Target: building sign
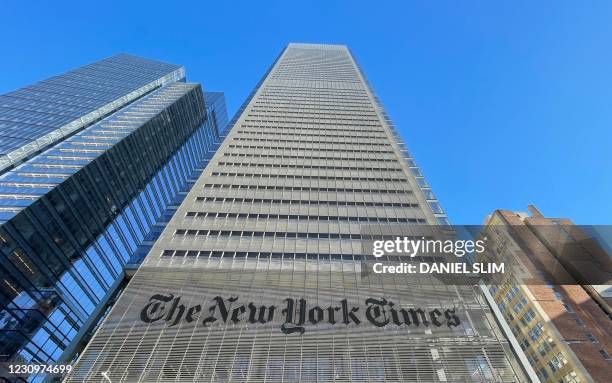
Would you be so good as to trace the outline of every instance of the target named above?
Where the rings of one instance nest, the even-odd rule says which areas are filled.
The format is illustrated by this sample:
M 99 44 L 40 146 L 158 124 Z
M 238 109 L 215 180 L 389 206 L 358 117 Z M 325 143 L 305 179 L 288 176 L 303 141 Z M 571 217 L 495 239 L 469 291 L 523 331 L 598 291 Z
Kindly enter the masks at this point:
M 454 308 L 436 308 L 430 309 L 397 307 L 392 301 L 384 298 L 365 298 L 365 307 L 350 305 L 347 299 L 340 300 L 338 305 L 325 307 L 310 304 L 303 298 L 296 299 L 288 297 L 279 305 L 257 305 L 253 302 L 239 303 L 239 296 L 215 296 L 209 306 L 205 309 L 199 304 L 191 306 L 182 304 L 180 295 L 156 293 L 152 295 L 140 313 L 140 320 L 146 323 L 165 322 L 170 328 L 180 323 L 194 323 L 206 327 L 220 321 L 225 324 L 236 324 L 240 323 L 261 324 L 271 323 L 280 312 L 283 323 L 280 327 L 283 334 L 304 333 L 307 327 L 325 323 L 334 326 L 359 326 L 365 323 L 379 327 L 390 325 L 400 326 L 449 327 L 458 327 L 461 322 Z

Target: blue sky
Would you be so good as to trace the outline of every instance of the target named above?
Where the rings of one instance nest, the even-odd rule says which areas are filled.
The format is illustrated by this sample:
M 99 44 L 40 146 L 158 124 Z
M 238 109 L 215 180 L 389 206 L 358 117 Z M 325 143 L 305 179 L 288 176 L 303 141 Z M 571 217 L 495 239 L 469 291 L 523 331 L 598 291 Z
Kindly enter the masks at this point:
M 455 2 L 412 1 L 408 2 L 335 1 L 305 2 L 299 6 L 287 1 L 269 2 L 131 2 L 3 2 L 0 29 L 2 48 L 0 94 L 121 51 L 184 65 L 190 81 L 201 82 L 205 89 L 224 91 L 232 115 L 287 42 L 347 43 L 359 62 L 454 224 L 478 224 L 494 209 L 525 210 L 528 203 L 536 204 L 545 215 L 568 217 L 581 224 L 610 224 L 612 215 L 612 13 L 612 2 Z

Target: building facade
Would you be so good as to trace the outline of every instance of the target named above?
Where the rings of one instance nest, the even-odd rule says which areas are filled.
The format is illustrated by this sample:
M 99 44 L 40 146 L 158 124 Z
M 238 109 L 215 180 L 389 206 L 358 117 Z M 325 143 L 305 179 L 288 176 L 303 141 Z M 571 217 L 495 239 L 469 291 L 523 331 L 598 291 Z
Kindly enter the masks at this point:
M 184 69 L 179 66 L 121 54 L 7 94 L 0 96 L 0 146 L 2 150 L 0 182 L 0 362 L 0 375 L 6 379 L 41 380 L 45 377 L 16 376 L 6 371 L 10 364 L 46 364 L 69 363 L 79 351 L 123 284 L 126 264 L 139 264 L 138 253 L 148 251 L 152 240 L 162 229 L 222 140 L 227 118 L 222 93 L 204 94 L 199 85 L 185 83 Z
M 609 382 L 612 370 L 611 343 L 612 326 L 610 306 L 612 295 L 611 286 L 592 286 L 573 266 L 588 258 L 598 259 L 600 255 L 610 263 L 609 258 L 584 230 L 576 226 L 568 219 L 544 217 L 535 207 L 530 206 L 532 215 L 503 210 L 497 210 L 487 219 L 485 229 L 491 245 L 500 257 L 515 258 L 523 271 L 522 276 L 512 274 L 501 280 L 496 280 L 488 286 L 491 294 L 541 382 L 562 383 L 596 382 L 600 383 Z M 591 265 L 587 265 L 587 269 L 598 269 Z M 604 265 L 601 269 L 611 269 Z M 590 279 L 591 283 L 597 279 Z
M 524 381 L 513 364 L 511 352 L 477 286 L 450 285 L 431 278 L 418 279 L 405 276 L 382 279 L 362 273 L 364 225 L 369 232 L 403 226 L 449 224 L 429 186 L 393 128 L 346 46 L 291 44 L 285 48 L 237 114 L 229 134 L 195 184 L 68 375 L 68 382 L 200 382 L 204 381 L 301 382 L 327 381 L 342 382 L 513 382 Z

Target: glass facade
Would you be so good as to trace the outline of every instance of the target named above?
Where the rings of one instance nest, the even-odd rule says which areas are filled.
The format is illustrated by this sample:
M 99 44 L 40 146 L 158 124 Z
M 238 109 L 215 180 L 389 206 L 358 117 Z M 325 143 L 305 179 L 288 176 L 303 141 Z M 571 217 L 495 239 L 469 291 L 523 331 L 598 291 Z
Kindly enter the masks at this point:
M 184 199 L 187 193 L 192 187 L 216 150 L 227 134 L 228 121 L 224 95 L 222 92 L 204 92 L 204 99 L 207 117 L 207 129 L 200 129 L 190 139 L 188 145 L 184 145 L 175 156 L 195 156 L 183 152 L 190 150 L 194 153 L 199 153 L 199 161 L 189 168 L 191 173 L 185 175 L 179 188 L 175 189 L 173 199 L 167 203 L 164 210 L 129 260 L 126 269 L 129 276 L 138 268 L 165 227 Z M 165 167 L 173 167 L 176 162 L 170 161 Z
M 165 84 L 185 79 L 184 68 L 179 66 L 128 55 L 120 54 L 0 96 L 0 171 L 19 163 L 25 159 L 89 124 L 106 116 L 154 89 Z
M 229 382 L 519 382 L 524 378 L 512 367 L 512 355 L 478 286 L 456 286 L 435 279 L 398 275 L 384 280 L 361 272 L 362 240 L 370 232 L 383 232 L 400 226 L 447 225 L 446 217 L 418 168 L 398 137 L 347 47 L 332 45 L 289 44 L 231 122 L 229 134 L 161 234 L 77 362 L 67 382 L 91 382 Z M 443 326 L 436 316 L 442 306 L 447 314 Z
M 5 369 L 9 363 L 68 363 L 80 349 L 122 285 L 127 264 L 136 267 L 138 253 L 144 251 L 165 224 L 223 139 L 227 117 L 222 93 L 203 94 L 200 85 L 183 83 L 184 75 L 180 67 L 125 55 L 120 55 L 57 77 L 80 87 L 79 79 L 83 79 L 83 88 L 104 84 L 105 104 L 155 83 L 135 99 L 130 99 L 113 112 L 90 123 L 41 152 L 4 171 L 0 176 L 0 317 L 0 361 Z M 105 78 L 99 84 L 87 78 L 92 72 Z M 87 100 L 79 94 L 71 94 L 67 100 Z M 34 104 L 21 106 L 25 111 L 39 107 Z M 32 130 L 32 139 L 44 129 Z M 35 84 L 38 88 L 56 80 Z M 8 378 L 5 370 L 0 369 L 0 376 Z M 20 94 L 26 90 L 19 90 L 8 95 Z M 22 137 L 30 133 L 23 127 Z M 35 382 L 44 378 L 29 378 Z

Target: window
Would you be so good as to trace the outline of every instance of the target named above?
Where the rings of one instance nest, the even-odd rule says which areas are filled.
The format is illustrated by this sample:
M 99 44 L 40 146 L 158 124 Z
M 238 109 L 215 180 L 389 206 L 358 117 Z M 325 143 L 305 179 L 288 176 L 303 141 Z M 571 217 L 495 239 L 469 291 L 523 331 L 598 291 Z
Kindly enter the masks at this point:
M 555 372 L 564 366 L 567 362 L 567 360 L 566 360 L 561 352 L 559 352 L 559 353 L 552 357 L 550 361 L 548 362 L 548 366 L 551 368 L 552 372 Z
M 431 201 L 429 201 L 429 205 L 432 211 L 437 214 L 442 214 L 443 212 L 442 208 L 440 207 L 439 203 Z
M 585 334 L 587 338 L 588 339 L 590 339 L 588 340 L 594 343 L 598 342 L 597 341 L 593 334 L 591 333 L 587 333 Z
M 548 378 L 548 374 L 543 366 L 536 374 L 541 381 L 543 381 L 547 379 Z
M 521 319 L 521 322 L 524 324 L 522 325 L 526 325 L 532 321 L 535 316 L 535 312 L 530 308 Z
M 534 328 L 529 331 L 528 334 L 533 341 L 537 340 L 542 334 L 542 330 L 543 326 L 542 322 L 538 322 L 534 327 Z
M 576 372 L 572 370 L 568 374 L 564 375 L 560 383 L 576 383 L 580 382 L 580 380 L 577 376 Z
M 518 336 L 520 333 L 520 329 L 518 325 L 514 325 L 511 329 L 512 333 L 516 336 Z
M 527 304 L 528 303 L 526 299 L 522 296 L 521 296 L 518 302 L 513 306 L 513 310 L 515 314 L 518 314 Z
M 554 344 L 551 339 L 547 339 L 549 340 L 545 341 L 538 345 L 537 349 L 541 356 L 545 356 L 549 351 L 551 351 Z

